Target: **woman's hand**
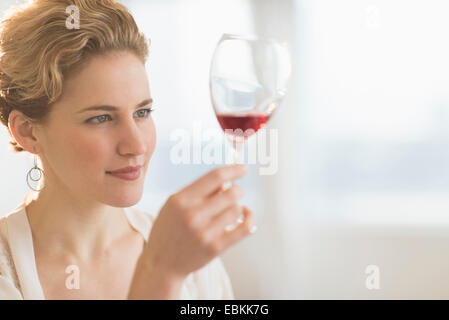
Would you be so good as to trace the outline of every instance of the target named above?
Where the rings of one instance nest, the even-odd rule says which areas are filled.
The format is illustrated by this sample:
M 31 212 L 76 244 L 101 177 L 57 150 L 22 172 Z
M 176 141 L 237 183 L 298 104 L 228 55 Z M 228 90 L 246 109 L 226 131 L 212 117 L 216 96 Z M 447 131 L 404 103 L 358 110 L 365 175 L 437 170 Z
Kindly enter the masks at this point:
M 156 269 L 160 270 L 174 278 L 181 279 L 186 278 L 188 274 L 201 268 L 224 251 L 250 234 L 253 217 L 252 211 L 239 205 L 238 201 L 243 194 L 242 188 L 234 184 L 223 192 L 222 185 L 226 182 L 239 178 L 246 174 L 248 169 L 246 165 L 231 165 L 218 168 L 211 171 L 169 198 L 161 210 L 152 227 L 149 239 L 142 252 L 142 257 Z M 227 226 L 233 224 L 243 213 L 244 221 L 232 230 L 225 230 Z

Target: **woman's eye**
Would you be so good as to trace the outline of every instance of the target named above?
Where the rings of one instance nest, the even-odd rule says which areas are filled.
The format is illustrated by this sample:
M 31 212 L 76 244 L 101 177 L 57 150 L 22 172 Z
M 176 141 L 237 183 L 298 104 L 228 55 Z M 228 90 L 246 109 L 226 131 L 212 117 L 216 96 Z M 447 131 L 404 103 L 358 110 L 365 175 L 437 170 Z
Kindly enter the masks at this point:
M 137 113 L 142 112 L 144 113 L 140 113 L 144 118 L 148 116 L 153 110 L 154 109 L 151 108 L 147 109 L 141 109 L 137 111 Z
M 109 115 L 101 115 L 89 119 L 85 121 L 88 123 L 100 124 L 106 122 L 107 118 L 111 118 L 110 117 Z M 136 112 L 140 118 L 147 118 L 149 114 L 153 111 L 155 111 L 151 108 L 147 109 L 141 109 L 137 111 Z M 96 122 L 93 120 L 97 120 Z
M 102 116 L 97 116 L 89 119 L 85 122 L 90 123 L 95 123 L 97 124 L 105 122 L 105 118 L 105 117 L 109 117 L 109 115 L 100 115 Z M 94 120 L 98 120 L 98 122 L 92 121 Z M 103 119 L 104 121 L 102 121 Z

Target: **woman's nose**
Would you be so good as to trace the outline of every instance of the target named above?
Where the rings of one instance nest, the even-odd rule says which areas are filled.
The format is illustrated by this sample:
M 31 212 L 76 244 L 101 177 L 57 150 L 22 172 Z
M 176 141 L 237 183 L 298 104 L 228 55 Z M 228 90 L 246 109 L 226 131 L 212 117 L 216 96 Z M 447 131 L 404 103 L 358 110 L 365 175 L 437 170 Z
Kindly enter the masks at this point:
M 119 153 L 123 155 L 130 154 L 137 155 L 145 153 L 147 148 L 144 136 L 144 131 L 140 128 L 138 123 L 133 119 L 131 120 L 127 120 L 123 122 L 121 133 L 121 138 L 119 146 Z

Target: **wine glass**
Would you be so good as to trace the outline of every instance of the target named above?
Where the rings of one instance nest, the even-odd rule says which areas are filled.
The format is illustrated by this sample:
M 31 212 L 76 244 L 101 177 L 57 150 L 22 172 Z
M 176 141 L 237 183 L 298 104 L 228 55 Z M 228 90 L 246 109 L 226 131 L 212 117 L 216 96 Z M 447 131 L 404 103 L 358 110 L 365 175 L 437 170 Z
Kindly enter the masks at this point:
M 286 93 L 291 71 L 291 63 L 289 50 L 286 44 L 275 39 L 244 35 L 223 34 L 216 46 L 211 63 L 209 80 L 211 100 L 218 121 L 228 141 L 234 150 L 234 163 L 238 163 L 240 152 L 246 140 L 255 134 L 259 129 L 264 127 L 279 105 Z M 228 182 L 222 186 L 222 190 L 228 189 L 232 182 Z
M 215 49 L 210 68 L 210 93 L 213 107 L 219 123 L 234 151 L 234 163 L 238 163 L 241 148 L 247 139 L 256 133 L 260 128 L 264 128 L 286 93 L 291 71 L 291 64 L 289 51 L 287 44 L 271 38 L 264 38 L 253 36 L 223 34 Z

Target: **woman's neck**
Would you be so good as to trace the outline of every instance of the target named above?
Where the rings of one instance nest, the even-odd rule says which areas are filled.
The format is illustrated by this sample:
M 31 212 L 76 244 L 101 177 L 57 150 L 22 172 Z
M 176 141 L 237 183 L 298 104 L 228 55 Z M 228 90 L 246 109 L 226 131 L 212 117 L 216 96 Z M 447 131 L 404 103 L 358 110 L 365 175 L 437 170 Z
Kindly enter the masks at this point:
M 132 231 L 123 208 L 112 207 L 90 199 L 81 199 L 61 189 L 57 191 L 46 187 L 30 202 L 26 206 L 26 210 L 33 236 L 34 245 L 41 248 L 45 248 L 45 252 L 50 255 L 70 254 L 84 261 L 88 261 L 113 247 L 118 242 Z

